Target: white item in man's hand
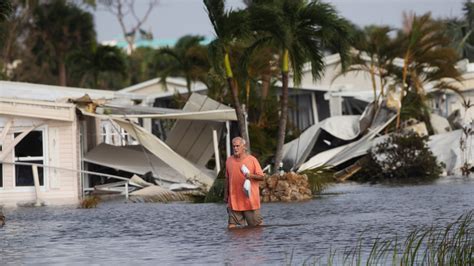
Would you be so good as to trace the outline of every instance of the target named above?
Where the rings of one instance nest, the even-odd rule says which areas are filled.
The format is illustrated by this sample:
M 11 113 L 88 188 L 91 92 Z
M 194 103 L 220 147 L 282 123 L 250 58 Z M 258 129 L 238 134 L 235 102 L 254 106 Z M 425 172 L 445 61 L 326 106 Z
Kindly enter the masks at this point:
M 244 192 L 249 199 L 251 192 L 251 183 L 249 179 L 247 179 L 244 181 L 243 190 L 244 188 Z
M 249 173 L 250 173 L 248 168 L 244 165 L 242 165 L 241 170 L 241 171 L 244 175 L 246 178 Z

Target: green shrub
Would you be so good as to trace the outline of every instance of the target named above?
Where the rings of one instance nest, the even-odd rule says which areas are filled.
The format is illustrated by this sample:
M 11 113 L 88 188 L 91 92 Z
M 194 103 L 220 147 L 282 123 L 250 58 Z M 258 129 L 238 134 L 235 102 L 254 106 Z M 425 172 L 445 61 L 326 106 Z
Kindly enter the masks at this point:
M 336 180 L 334 178 L 334 170 L 329 169 L 328 167 L 323 166 L 312 169 L 303 171 L 298 174 L 304 174 L 308 176 L 308 181 L 313 195 L 321 193 L 321 192 L 327 188 L 332 184 L 334 184 Z
M 442 166 L 436 162 L 436 158 L 429 149 L 427 145 L 428 136 L 420 136 L 412 131 L 408 133 L 391 135 L 388 139 L 369 150 L 368 158 L 362 163 L 362 168 L 357 174 L 352 177 L 353 180 L 364 182 L 403 181 L 412 181 L 416 182 L 433 180 L 439 177 L 442 172 Z

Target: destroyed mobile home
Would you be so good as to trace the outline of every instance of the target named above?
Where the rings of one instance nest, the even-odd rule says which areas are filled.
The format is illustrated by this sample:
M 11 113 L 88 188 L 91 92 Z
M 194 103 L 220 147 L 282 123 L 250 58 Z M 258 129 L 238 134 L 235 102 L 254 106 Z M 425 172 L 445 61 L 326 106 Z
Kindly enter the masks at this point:
M 218 150 L 217 144 L 224 129 L 229 127 L 225 122 L 235 120 L 234 110 L 207 97 L 193 93 L 182 110 L 148 107 L 133 105 L 141 100 L 140 95 L 109 91 L 81 89 L 13 82 L 0 81 L 0 126 L 1 132 L 0 175 L 0 202 L 5 205 L 13 204 L 76 204 L 85 194 L 98 189 L 105 191 L 118 191 L 127 195 L 144 195 L 147 190 L 157 194 L 156 188 L 148 188 L 133 192 L 134 188 L 149 187 L 158 187 L 154 183 L 158 184 L 163 195 L 174 197 L 173 191 L 187 191 L 186 193 L 207 193 L 220 167 L 217 162 L 215 170 L 206 169 L 205 165 Z M 168 133 L 168 138 L 164 142 L 136 123 L 145 119 L 172 119 L 176 121 Z M 137 176 L 147 176 L 146 181 Z M 116 175 L 119 170 L 122 174 Z
M 333 176 L 342 182 L 360 169 L 359 159 L 368 154 L 369 150 L 387 139 L 388 135 L 384 135 L 382 131 L 396 118 L 398 102 L 393 99 L 389 101 L 383 101 L 378 110 L 373 114 L 373 102 L 369 104 L 361 115 L 339 116 L 330 117 L 306 129 L 299 137 L 284 145 L 283 150 L 283 162 L 287 171 L 302 172 L 324 166 L 338 171 Z M 463 166 L 466 162 L 470 163 L 470 159 L 474 158 L 474 151 L 471 147 L 472 142 L 463 141 L 470 148 L 461 149 L 462 129 L 452 129 L 447 119 L 435 114 L 430 114 L 430 122 L 435 134 L 430 136 L 427 145 L 436 158 L 443 166 L 445 175 L 461 175 Z M 405 131 L 413 131 L 421 135 L 428 135 L 425 123 L 417 123 L 404 127 Z
M 0 203 L 4 205 L 13 204 L 75 204 L 86 195 L 93 193 L 119 193 L 134 200 L 177 200 L 185 199 L 189 195 L 205 195 L 212 185 L 220 169 L 219 149 L 218 144 L 225 131 L 227 157 L 230 155 L 230 121 L 236 120 L 235 111 L 231 108 L 202 95 L 192 94 L 182 110 L 144 106 L 154 101 L 148 96 L 122 91 L 117 92 L 0 81 Z M 399 102 L 388 97 L 375 112 L 372 104 L 368 104 L 362 115 L 331 116 L 309 127 L 296 139 L 284 145 L 284 167 L 286 171 L 301 172 L 323 166 L 339 170 L 335 177 L 345 179 L 358 167 L 357 160 L 366 154 L 370 148 L 384 140 L 383 132 L 395 118 Z M 439 162 L 443 162 L 446 175 L 459 175 L 461 167 L 474 156 L 471 142 L 465 141 L 469 148 L 461 149 L 462 130 L 452 130 L 446 118 L 431 114 L 431 122 L 435 135 L 431 136 L 428 145 Z M 163 140 L 152 134 L 153 126 L 163 119 L 172 119 L 175 123 L 166 133 L 167 137 Z M 426 134 L 426 127 L 421 123 L 409 127 L 422 134 Z M 206 165 L 215 156 L 215 170 L 208 169 Z M 160 135 L 163 129 L 159 127 L 155 134 Z

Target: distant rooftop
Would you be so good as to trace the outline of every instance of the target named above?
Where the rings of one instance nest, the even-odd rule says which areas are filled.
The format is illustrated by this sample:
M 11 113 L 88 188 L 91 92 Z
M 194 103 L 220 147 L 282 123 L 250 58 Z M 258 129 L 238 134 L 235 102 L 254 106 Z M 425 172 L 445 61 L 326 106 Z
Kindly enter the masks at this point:
M 175 45 L 177 43 L 178 39 L 157 39 L 149 40 L 141 39 L 137 39 L 135 42 L 135 48 L 143 47 L 158 48 L 169 46 L 171 47 Z M 123 49 L 127 49 L 128 45 L 128 43 L 124 40 L 112 40 L 108 41 L 103 41 L 102 44 L 105 45 L 115 46 Z M 202 45 L 206 45 L 210 43 L 213 39 L 205 38 L 201 43 Z

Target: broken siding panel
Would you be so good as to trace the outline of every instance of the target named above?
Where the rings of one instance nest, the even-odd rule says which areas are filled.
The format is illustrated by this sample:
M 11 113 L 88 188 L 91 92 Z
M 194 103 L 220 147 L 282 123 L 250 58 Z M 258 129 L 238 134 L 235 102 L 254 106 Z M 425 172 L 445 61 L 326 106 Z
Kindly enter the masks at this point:
M 202 166 L 204 166 L 212 156 L 214 151 L 213 148 L 212 129 L 216 129 L 220 134 L 223 124 L 219 122 L 199 121 L 192 121 L 180 120 L 175 123 L 175 125 L 170 132 L 166 143 L 179 154 L 192 162 Z M 185 111 L 200 111 L 222 109 L 226 109 L 229 108 L 205 96 L 193 94 L 183 109 Z
M 186 155 L 186 158 L 196 163 L 196 164 L 204 166 L 207 163 L 214 152 L 213 143 L 212 133 L 214 129 L 216 129 L 219 137 L 222 127 L 222 123 L 209 122 L 207 127 L 203 128 L 201 135 L 197 139 L 193 146 L 189 150 Z
M 168 137 L 165 142 L 166 144 L 176 151 L 178 145 L 184 138 L 184 134 L 179 133 L 186 132 L 190 125 L 190 121 L 181 120 L 177 120 L 172 128 L 168 134 L 167 133 Z M 198 111 L 202 110 L 202 108 L 206 99 L 205 97 L 195 97 L 195 94 L 192 94 L 185 106 L 184 105 L 183 111 Z M 179 152 L 177 151 L 180 155 L 184 156 Z
M 196 154 L 193 156 L 197 156 L 198 160 L 195 162 L 199 165 L 205 166 L 214 153 L 214 148 L 213 139 L 212 137 L 208 140 L 207 145 L 203 150 L 204 151 L 201 151 L 199 157 L 197 154 L 198 150 L 197 149 L 193 151 Z M 215 123 L 216 125 L 212 127 L 210 131 L 209 130 L 209 135 L 212 136 L 212 129 L 215 129 L 217 132 L 217 136 L 221 136 L 222 131 L 223 127 L 222 123 Z

